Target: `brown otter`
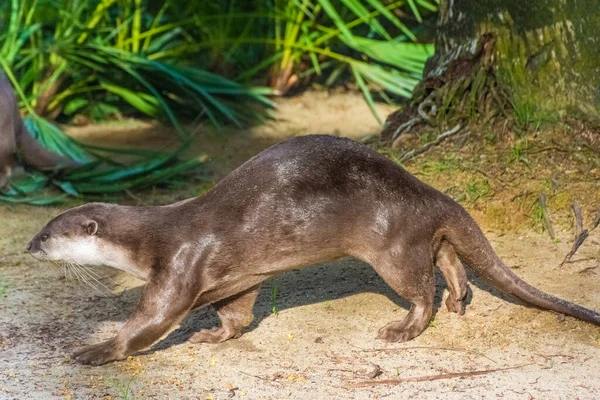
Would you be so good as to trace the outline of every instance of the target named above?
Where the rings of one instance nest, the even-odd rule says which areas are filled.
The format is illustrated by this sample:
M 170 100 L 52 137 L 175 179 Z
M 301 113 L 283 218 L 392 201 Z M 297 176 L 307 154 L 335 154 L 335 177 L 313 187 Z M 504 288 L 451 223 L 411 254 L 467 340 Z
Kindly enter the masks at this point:
M 97 365 L 120 359 L 150 346 L 181 321 L 193 307 L 214 304 L 222 326 L 194 333 L 191 342 L 220 342 L 239 335 L 253 318 L 253 306 L 262 281 L 284 271 L 351 255 L 369 263 L 400 296 L 410 301 L 412 306 L 404 320 L 389 323 L 379 331 L 379 337 L 388 341 L 407 341 L 419 335 L 427 326 L 433 312 L 434 290 L 434 264 L 439 267 L 448 283 L 450 293 L 446 303 L 449 310 L 462 314 L 468 284 L 461 259 L 497 288 L 534 306 L 562 313 L 600 325 L 600 314 L 542 292 L 521 280 L 499 259 L 475 222 L 461 206 L 444 194 L 426 185 L 392 162 L 366 146 L 350 140 L 323 135 L 313 135 L 287 140 L 262 152 L 231 173 L 204 195 L 166 206 L 136 207 L 91 203 L 68 210 L 50 221 L 28 244 L 27 249 L 36 258 L 88 264 L 103 264 L 125 270 L 147 281 L 135 312 L 113 339 L 75 351 L 74 358 L 81 363 Z
M 47 150 L 38 143 L 27 131 L 23 123 L 11 85 L 2 73 L 0 73 L 0 190 L 8 184 L 14 168 L 19 164 L 39 170 L 77 166 L 74 162 Z

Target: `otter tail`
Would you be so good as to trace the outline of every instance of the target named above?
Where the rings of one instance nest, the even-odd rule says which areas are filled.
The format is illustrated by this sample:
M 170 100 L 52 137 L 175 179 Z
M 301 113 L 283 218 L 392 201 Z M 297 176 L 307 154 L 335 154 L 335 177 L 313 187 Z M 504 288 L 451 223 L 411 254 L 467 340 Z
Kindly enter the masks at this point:
M 17 115 L 17 121 L 15 121 L 17 132 L 17 146 L 19 155 L 25 165 L 39 170 L 50 169 L 72 168 L 78 165 L 76 162 L 60 155 L 53 153 L 46 149 L 31 136 L 25 127 L 21 118 Z
M 456 212 L 454 221 L 448 228 L 445 237 L 452 245 L 459 258 L 473 269 L 483 278 L 500 290 L 538 308 L 550 310 L 577 318 L 600 326 L 600 314 L 596 312 L 548 294 L 541 291 L 525 282 L 510 270 L 500 259 L 496 254 L 478 226 L 466 211 L 460 207 L 462 212 Z

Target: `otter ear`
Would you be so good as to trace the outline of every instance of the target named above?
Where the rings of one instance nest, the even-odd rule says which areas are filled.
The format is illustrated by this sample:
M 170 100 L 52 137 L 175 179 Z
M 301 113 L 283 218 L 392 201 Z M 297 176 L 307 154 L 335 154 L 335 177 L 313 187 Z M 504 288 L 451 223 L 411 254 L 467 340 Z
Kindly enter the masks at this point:
M 96 221 L 90 220 L 92 221 L 88 221 L 85 226 L 86 233 L 91 236 L 95 235 L 96 234 L 98 229 L 98 225 Z

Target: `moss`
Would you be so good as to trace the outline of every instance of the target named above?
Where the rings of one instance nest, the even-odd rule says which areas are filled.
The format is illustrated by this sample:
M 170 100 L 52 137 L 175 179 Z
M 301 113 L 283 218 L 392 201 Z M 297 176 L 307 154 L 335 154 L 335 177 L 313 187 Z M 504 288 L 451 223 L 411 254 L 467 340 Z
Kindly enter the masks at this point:
M 449 1 L 442 1 L 438 33 L 436 59 L 440 65 L 461 57 L 476 47 L 468 45 L 490 33 L 496 37 L 495 51 L 496 61 L 495 71 L 499 81 L 506 89 L 515 108 L 531 108 L 534 120 L 555 120 L 569 113 L 592 120 L 600 120 L 600 74 L 597 69 L 600 62 L 600 8 L 595 0 L 568 1 L 554 0 L 531 0 L 526 2 L 518 0 L 493 0 L 484 2 L 472 0 L 452 2 L 452 9 L 448 8 Z

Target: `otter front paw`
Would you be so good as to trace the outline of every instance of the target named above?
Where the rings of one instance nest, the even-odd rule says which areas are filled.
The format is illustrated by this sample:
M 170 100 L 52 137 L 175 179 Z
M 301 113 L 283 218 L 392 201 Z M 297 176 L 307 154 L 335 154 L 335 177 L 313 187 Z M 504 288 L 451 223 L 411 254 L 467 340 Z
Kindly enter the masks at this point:
M 79 363 L 89 365 L 98 366 L 109 362 L 126 358 L 126 356 L 117 350 L 116 341 L 116 337 L 107 341 L 97 344 L 84 347 L 77 350 L 71 354 L 71 357 Z

